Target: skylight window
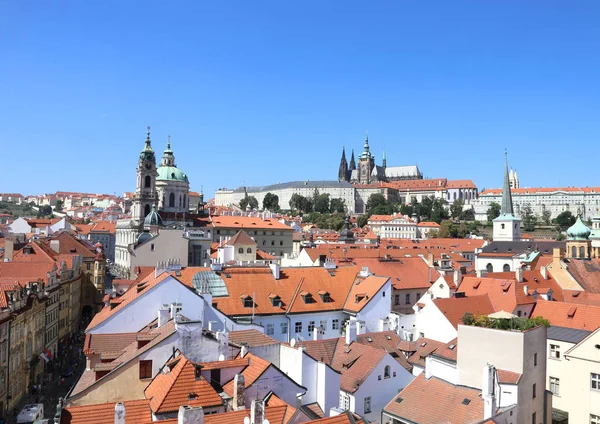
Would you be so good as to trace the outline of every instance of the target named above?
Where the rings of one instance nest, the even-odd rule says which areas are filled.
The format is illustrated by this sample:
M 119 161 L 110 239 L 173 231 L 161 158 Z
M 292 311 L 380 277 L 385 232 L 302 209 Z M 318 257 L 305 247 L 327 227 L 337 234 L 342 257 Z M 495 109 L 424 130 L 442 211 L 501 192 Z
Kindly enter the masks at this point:
M 469 405 L 471 401 L 470 399 L 466 398 L 464 398 L 462 402 L 463 405 Z
M 448 347 L 449 350 L 453 350 L 456 346 L 455 344 L 450 344 Z

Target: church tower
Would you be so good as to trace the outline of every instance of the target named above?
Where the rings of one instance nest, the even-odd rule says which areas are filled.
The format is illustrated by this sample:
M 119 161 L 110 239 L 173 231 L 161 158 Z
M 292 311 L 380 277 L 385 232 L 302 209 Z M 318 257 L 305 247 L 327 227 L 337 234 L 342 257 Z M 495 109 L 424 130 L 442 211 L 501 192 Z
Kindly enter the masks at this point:
M 345 151 L 345 147 L 343 147 L 342 155 L 338 173 L 338 181 L 347 181 L 348 177 L 348 165 L 346 160 Z
M 384 170 L 387 166 L 386 159 L 386 154 L 384 149 L 383 154 L 382 163 L 382 167 Z
M 375 158 L 370 152 L 370 150 L 368 138 L 368 134 L 366 135 L 363 153 L 359 156 L 358 171 L 358 182 L 362 184 L 370 184 L 371 180 L 371 174 L 374 167 Z
M 349 171 L 357 170 L 356 169 L 356 165 L 354 153 L 354 149 L 352 149 L 351 159 L 350 162 L 349 167 Z
M 506 152 L 505 154 L 505 165 L 504 182 L 502 196 L 502 201 L 500 215 L 493 220 L 493 241 L 518 241 L 521 239 L 520 230 L 520 226 L 521 220 L 514 216 L 510 182 Z
M 145 141 L 145 145 L 140 154 L 137 170 L 137 179 L 136 192 L 134 196 L 132 211 L 132 218 L 139 223 L 142 223 L 146 217 L 157 203 L 156 184 L 157 171 L 155 154 L 151 146 L 150 133 L 150 126 L 147 129 L 147 137 Z

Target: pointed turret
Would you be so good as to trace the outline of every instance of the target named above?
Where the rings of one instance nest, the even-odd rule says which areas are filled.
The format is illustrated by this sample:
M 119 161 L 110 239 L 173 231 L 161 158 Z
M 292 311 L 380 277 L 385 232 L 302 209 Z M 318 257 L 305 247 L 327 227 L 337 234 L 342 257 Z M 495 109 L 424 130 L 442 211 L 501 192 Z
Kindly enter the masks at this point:
M 366 134 L 366 138 L 365 139 L 363 155 L 365 156 L 369 156 L 370 152 L 370 150 L 368 138 L 368 134 Z
M 347 180 L 348 170 L 348 165 L 346 160 L 345 151 L 345 147 L 343 147 L 342 155 L 339 168 L 338 175 L 338 181 L 345 181 Z
M 386 166 L 386 154 L 384 149 L 382 159 L 382 166 L 385 170 Z
M 150 128 L 148 125 L 147 130 L 147 137 L 145 141 L 145 145 L 140 154 L 140 160 L 146 160 L 151 161 L 149 160 L 155 161 L 155 157 L 154 152 L 151 146 L 150 132 Z
M 163 152 L 163 156 L 161 162 L 161 166 L 171 166 L 176 167 L 175 163 L 175 159 L 173 153 L 171 149 L 171 145 L 170 141 L 171 137 L 169 134 L 168 138 L 167 149 Z
M 356 164 L 354 152 L 354 149 L 352 149 L 351 160 L 350 159 L 349 169 L 350 171 L 355 170 L 356 170 Z
M 501 215 L 514 215 L 512 199 L 511 191 L 511 187 L 509 175 L 507 157 L 505 152 L 505 165 L 504 182 L 502 195 L 501 212 L 500 210 Z

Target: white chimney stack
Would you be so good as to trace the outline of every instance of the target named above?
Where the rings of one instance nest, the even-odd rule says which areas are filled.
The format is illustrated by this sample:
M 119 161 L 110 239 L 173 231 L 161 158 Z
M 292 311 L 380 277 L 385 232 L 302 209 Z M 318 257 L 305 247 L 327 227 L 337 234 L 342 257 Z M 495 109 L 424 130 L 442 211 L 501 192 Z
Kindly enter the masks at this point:
M 126 415 L 124 403 L 120 402 L 115 405 L 114 424 L 124 424 L 126 423 L 125 418 Z
M 540 268 L 540 272 L 543 278 L 546 280 L 548 279 L 548 271 L 547 266 L 543 266 Z
M 495 415 L 496 409 L 496 399 L 495 394 L 496 380 L 496 370 L 494 366 L 488 363 L 483 368 L 482 391 L 482 398 L 484 401 L 484 415 L 483 419 L 486 420 L 491 418 Z
M 352 320 L 347 322 L 346 329 L 346 335 L 345 333 L 346 341 L 346 345 L 350 345 L 351 344 L 357 340 L 357 325 L 353 325 L 355 321 L 353 322 Z
M 204 414 L 202 406 L 192 407 L 187 405 L 183 405 L 179 407 L 177 424 L 204 424 Z
M 169 321 L 169 309 L 168 305 L 161 305 L 161 306 L 158 311 L 158 327 L 160 327 L 165 324 Z
M 56 253 L 60 253 L 60 241 L 58 240 L 51 240 L 50 242 L 50 246 L 52 250 L 54 250 Z
M 522 267 L 518 266 L 517 266 L 515 270 L 515 278 L 517 282 L 522 283 L 523 281 L 523 271 Z
M 370 275 L 368 266 L 363 266 L 361 269 L 360 274 L 359 274 L 361 278 L 366 278 Z
M 273 263 L 269 265 L 270 268 L 272 273 L 275 280 L 279 280 L 280 278 L 280 265 L 277 263 Z
M 265 417 L 264 409 L 265 409 L 264 401 L 257 399 L 252 401 L 251 408 L 251 418 L 250 420 L 251 424 L 263 424 Z
M 524 290 L 525 295 L 529 295 L 528 290 L 528 285 L 525 284 L 523 287 L 523 292 Z
M 460 270 L 454 270 L 453 279 L 454 284 L 458 287 L 462 281 L 462 274 L 458 271 Z

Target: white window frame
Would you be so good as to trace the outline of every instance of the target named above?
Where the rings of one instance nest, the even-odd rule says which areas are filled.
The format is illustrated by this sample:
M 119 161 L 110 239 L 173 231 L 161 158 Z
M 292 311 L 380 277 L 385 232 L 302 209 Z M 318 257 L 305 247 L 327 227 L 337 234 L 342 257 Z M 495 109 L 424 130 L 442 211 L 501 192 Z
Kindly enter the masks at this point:
M 600 415 L 590 414 L 590 424 L 600 424 Z
M 590 388 L 591 390 L 600 391 L 600 374 L 592 373 L 590 373 Z
M 560 394 L 560 380 L 559 378 L 550 376 L 549 379 L 549 386 L 550 390 L 553 394 L 554 395 L 559 396 Z
M 341 392 L 340 393 L 340 398 L 339 407 L 344 410 L 349 410 L 350 408 L 350 398 L 348 394 Z
M 287 334 L 288 330 L 288 322 L 284 321 L 285 322 L 281 322 L 280 325 L 281 334 Z
M 555 359 L 560 359 L 560 345 L 554 344 L 550 344 L 550 348 L 549 350 L 550 354 L 549 357 Z
M 371 397 L 369 396 L 364 398 L 364 414 L 371 413 Z
M 272 323 L 266 325 L 266 334 L 272 336 L 270 335 L 274 335 L 274 324 Z

